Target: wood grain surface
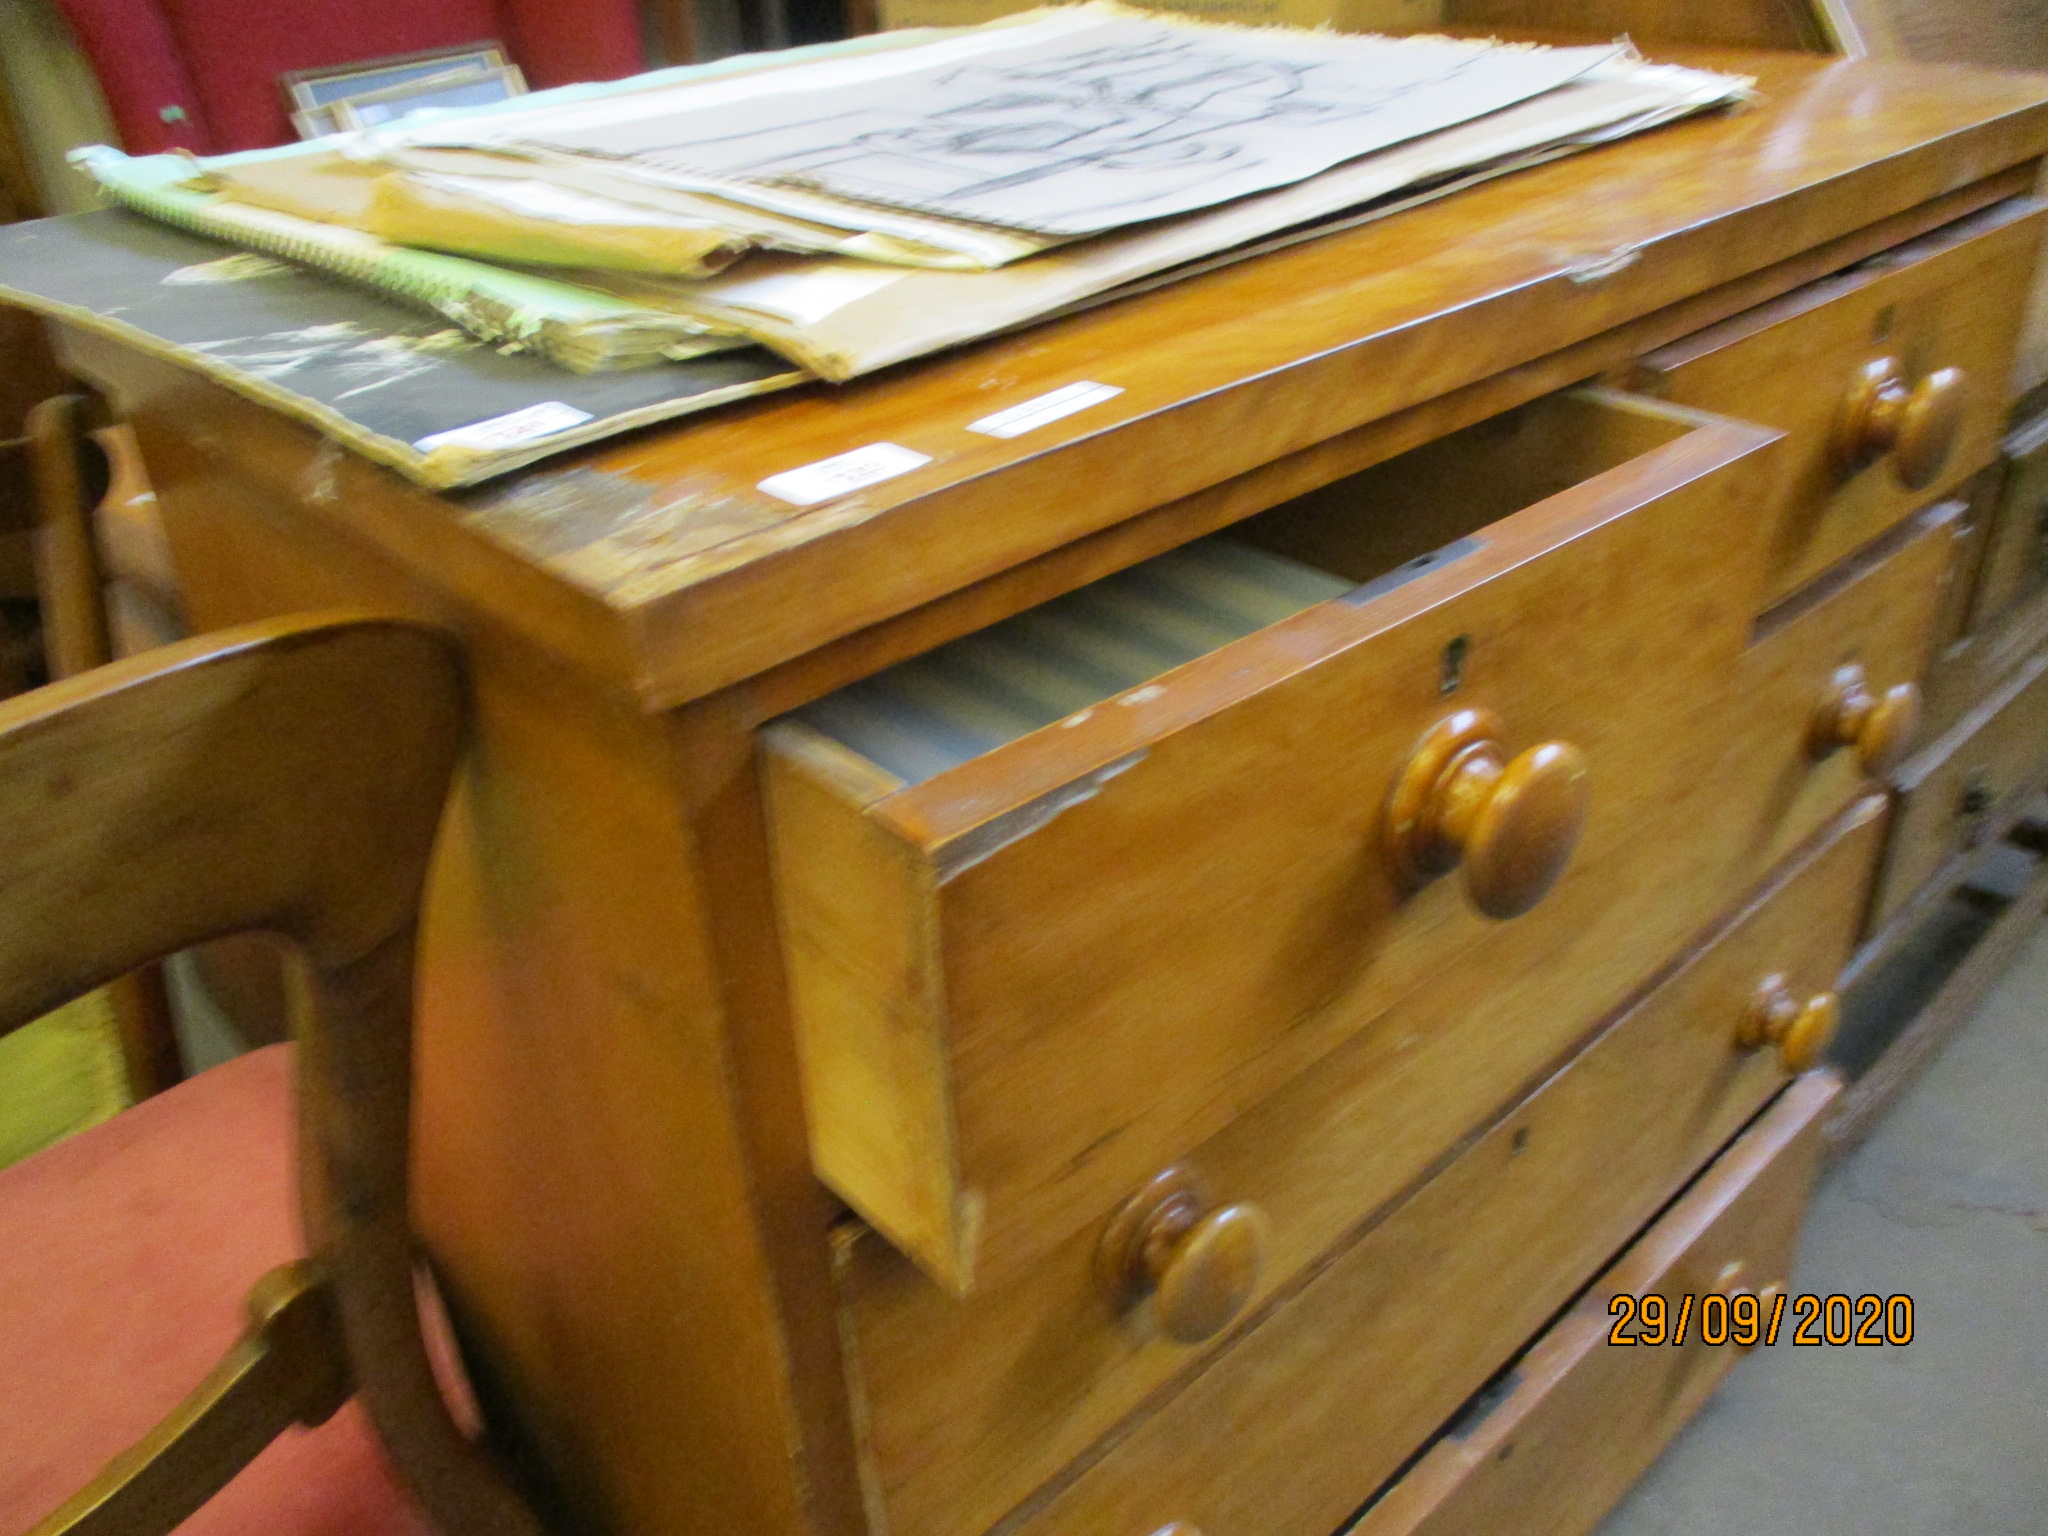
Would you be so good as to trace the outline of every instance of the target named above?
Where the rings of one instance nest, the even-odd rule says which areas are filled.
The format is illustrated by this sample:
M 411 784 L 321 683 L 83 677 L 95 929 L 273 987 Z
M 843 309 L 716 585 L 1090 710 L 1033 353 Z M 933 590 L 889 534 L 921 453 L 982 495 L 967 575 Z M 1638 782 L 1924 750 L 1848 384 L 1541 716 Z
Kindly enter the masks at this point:
M 1837 813 L 1870 780 L 1871 770 L 1849 746 L 1817 754 L 1808 726 L 1829 695 L 1836 672 L 1846 664 L 1860 665 L 1878 693 L 1920 677 L 1926 666 L 1954 545 L 1948 531 L 1964 512 L 1962 503 L 1939 503 L 1875 542 L 1808 590 L 1768 611 L 1759 622 L 1755 643 L 1743 654 L 1729 697 L 1729 711 L 1747 717 L 1741 766 L 1723 783 L 1723 793 L 1743 804 L 1744 836 L 1750 856 L 1767 865 Z
M 1589 865 L 1531 918 L 1503 926 L 1458 965 L 1363 1029 L 1346 1015 L 1306 1019 L 1291 1031 L 1284 1060 L 1299 1065 L 1331 1029 L 1359 1030 L 1356 1037 L 1193 1155 L 1226 1197 L 1254 1199 L 1276 1217 L 1267 1283 L 1279 1287 L 1362 1211 L 1390 1198 L 1432 1155 L 1572 1038 L 1575 1026 L 1635 984 L 1691 927 L 1825 826 L 1871 785 L 1848 752 L 1815 761 L 1806 747 L 1806 722 L 1841 659 L 1860 656 L 1879 681 L 1915 676 L 1923 665 L 1960 505 L 1938 506 L 1875 544 L 1826 583 L 1771 611 L 1726 681 L 1726 702 L 1714 711 L 1722 757 L 1697 769 L 1695 791 L 1663 808 L 1639 827 L 1640 844 L 1661 850 L 1661 861 L 1638 867 L 1625 854 Z M 986 1301 L 956 1307 L 872 1237 L 848 1245 L 849 1326 L 888 1341 L 861 1351 L 870 1423 L 887 1428 L 901 1412 L 920 1428 L 880 1439 L 878 1478 L 901 1491 L 898 1518 L 944 1526 L 973 1498 L 1010 1496 L 1072 1455 L 1144 1389 L 1186 1365 L 1184 1350 L 1112 1343 L 1108 1319 L 1084 1326 L 1076 1239 Z M 1278 1145 L 1298 1148 L 1318 1171 L 1298 1181 L 1319 1191 L 1315 1219 L 1261 1185 L 1258 1158 Z M 1031 1355 L 985 1375 L 986 1392 L 966 1379 L 1025 1347 Z M 1840 876 L 1860 917 L 1866 873 Z M 970 1442 L 952 1439 L 943 1425 L 975 1425 Z M 943 1348 L 956 1363 L 947 1372 L 932 1353 Z M 1002 1415 L 998 1432 L 974 1412 Z
M 1036 1536 L 1153 1530 L 1169 1519 L 1187 1520 L 1211 1536 L 1318 1536 L 1339 1526 L 1458 1405 L 1503 1365 L 1783 1082 L 1773 1058 L 1730 1054 L 1730 1040 L 1770 950 L 1795 952 L 1806 988 L 1831 979 L 1852 941 L 1866 844 L 1827 869 L 1809 865 L 1816 893 L 1802 901 L 1797 882 L 1737 930 L 1616 1022 L 1579 1058 L 1487 1130 L 1423 1188 L 1240 1336 L 1236 1345 L 1110 1444 L 1037 1509 L 997 1528 Z
M 1773 480 L 1766 432 L 1602 395 L 1547 401 L 1344 483 L 1275 532 L 1300 546 L 1306 521 L 1322 529 L 1318 560 L 1349 580 L 1368 581 L 1415 552 L 1472 532 L 1480 547 L 1369 601 L 1330 601 L 900 792 L 794 723 L 771 732 L 768 764 L 782 915 L 803 1044 L 815 1161 L 823 1177 L 958 1293 L 1015 1273 L 1248 1102 L 1297 1065 L 1272 1045 L 1335 1000 L 1362 1022 L 1451 961 L 1492 926 L 1457 877 L 1416 889 L 1382 852 L 1381 808 L 1425 731 L 1458 709 L 1485 709 L 1505 724 L 1510 752 L 1557 741 L 1584 753 L 1593 787 L 1584 858 L 1632 845 L 1651 810 L 1674 799 L 1720 729 L 1714 704 L 1746 637 L 1760 578 L 1760 526 L 1748 510 Z M 1692 550 L 1711 537 L 1718 559 L 1703 567 Z
M 459 636 L 468 664 L 475 737 L 447 816 L 424 917 L 419 1012 L 415 1202 L 492 1427 L 537 1472 L 551 1522 L 651 1536 L 860 1531 L 862 1523 L 830 1304 L 827 1228 L 838 1209 L 809 1175 L 792 1063 L 763 892 L 749 902 L 748 880 L 765 878 L 766 852 L 743 843 L 754 781 L 750 737 L 727 721 L 643 714 L 629 697 L 592 688 L 588 676 L 408 573 L 147 418 L 137 425 L 198 628 L 347 601 L 434 621 Z M 713 901 L 703 862 L 715 848 L 724 858 Z M 756 933 L 752 964 L 730 929 Z
M 428 907 L 421 1042 L 419 1215 L 440 1253 L 494 1425 L 547 1471 L 557 1510 L 631 1536 L 861 1532 L 867 1523 L 826 1257 L 835 1206 L 811 1178 L 753 735 L 761 720 L 909 653 L 1572 383 L 2023 190 L 2048 142 L 2048 86 L 2011 77 L 1769 55 L 1690 54 L 1759 76 L 1760 104 L 1528 173 L 1416 213 L 878 376 L 612 442 L 462 496 L 434 497 L 179 369 L 74 335 L 66 353 L 135 419 L 201 626 L 348 600 L 437 621 L 458 633 L 471 659 L 479 727 Z M 1266 1048 L 1141 1123 L 1156 1152 L 1196 1146 L 1219 1201 L 1240 1200 L 1261 1167 L 1311 1171 L 1259 1199 L 1273 1223 L 1262 1283 L 1281 1284 L 1389 1213 L 1694 938 L 1794 840 L 1857 790 L 1839 755 L 1818 767 L 1825 792 L 1786 781 L 1785 712 L 1738 709 L 1680 655 L 1626 703 L 1646 712 L 1618 785 L 1646 814 L 1588 832 L 1587 856 L 1530 915 L 1462 937 L 1455 889 L 1430 887 L 1449 936 L 1396 1004 L 1252 1009 Z M 1270 694 L 1270 723 L 1314 735 L 1314 693 L 1354 649 L 1441 666 L 1450 593 L 1415 584 L 1344 614 L 1311 615 L 1256 652 L 1251 677 L 1198 663 L 1161 696 L 1078 728 L 1071 744 L 1020 742 L 920 800 L 902 847 L 925 851 L 1141 746 L 1148 758 L 1111 785 L 1170 784 L 1175 793 L 1116 813 L 1195 847 L 1178 755 Z M 1144 1368 L 1118 1376 L 1030 1303 L 989 1340 L 985 1381 L 1041 1404 L 1010 1465 L 922 1495 L 926 1508 L 1009 1509 L 1122 1417 L 1135 1445 L 1147 1398 L 1272 1314 L 1270 1288 L 1213 1344 L 1140 1350 Z M 1673 596 L 1728 680 L 1761 648 L 1766 520 L 1750 517 L 1755 541 L 1689 546 L 1691 586 Z M 801 512 L 755 490 L 762 477 L 874 441 L 901 441 L 933 462 L 861 495 Z M 1124 389 L 1101 407 L 1008 443 L 963 431 L 987 412 L 1087 377 Z M 1076 1070 L 1048 1048 L 1049 1077 L 990 1078 L 984 1118 L 1029 1163 L 1034 1117 Z M 1134 1131 L 1088 1157 L 1075 1203 L 1101 1214 L 1160 1168 Z M 842 1253 L 853 1297 L 863 1275 L 924 1307 L 945 1295 L 870 1235 Z M 1625 649 L 1628 632 L 1557 619 L 1552 649 L 1524 647 L 1527 677 L 1565 678 L 1583 647 Z M 1106 1419 L 1060 1418 L 1103 1364 Z M 1112 802 L 1107 793 L 1048 824 L 1069 840 Z M 1569 699 L 1572 730 L 1615 719 L 1607 699 Z M 933 1448 L 981 1412 L 969 1395 L 939 1416 Z M 1380 793 L 1370 776 L 1332 803 L 1339 824 Z M 1048 868 L 1025 913 L 1074 902 Z M 1002 917 L 995 858 L 964 870 Z M 1054 1008 L 1097 975 L 1085 967 L 1039 999 Z M 871 1357 L 907 1371 L 925 1357 L 903 1342 Z M 1085 1219 L 1043 1265 L 1093 1247 Z M 1173 1039 L 1159 1075 L 1183 1083 Z M 1154 866 L 1183 881 L 1186 852 Z
M 1478 1136 L 1582 1049 L 1598 1014 L 1570 1016 L 1596 943 L 1577 942 L 1533 960 L 1526 946 L 1495 947 L 1475 966 L 1408 1004 L 1191 1155 L 1216 1198 L 1253 1203 L 1266 1213 L 1271 1237 L 1248 1325 L 1197 1351 L 1162 1337 L 1143 1316 L 1119 1317 L 1104 1306 L 1090 1280 L 1091 1230 L 1021 1282 L 964 1304 L 951 1302 L 870 1234 L 846 1236 L 841 1261 L 848 1346 L 869 1429 L 870 1486 L 901 1536 L 978 1528 L 999 1518 L 1110 1431 L 1143 1422 L 1157 1398 L 1260 1333 L 1257 1319 L 1306 1285 L 1349 1242 L 1397 1219 Z M 1874 797 L 1861 802 L 1734 911 L 1765 914 L 1681 962 L 1677 979 L 1642 1005 L 1675 1033 L 1658 1052 L 1705 1119 L 1752 1108 L 1783 1080 L 1772 1061 L 1735 1051 L 1735 1033 L 1754 984 L 1779 969 L 1810 990 L 1828 985 L 1854 937 L 1884 808 Z M 1511 1080 L 1494 1074 L 1502 1057 L 1516 1064 Z M 1655 1135 L 1676 1134 L 1680 1114 Z M 1590 1205 L 1572 1223 L 1598 1218 Z
M 1681 1298 L 1704 1296 L 1725 1285 L 1755 1291 L 1789 1282 L 1797 1232 L 1820 1159 L 1822 1128 L 1841 1091 L 1839 1080 L 1820 1073 L 1795 1083 L 1588 1291 L 1517 1363 L 1499 1399 L 1472 1407 L 1415 1467 L 1382 1496 L 1346 1536 L 1585 1536 L 1742 1359 L 1738 1348 L 1700 1343 L 1696 1331 L 1683 1347 L 1610 1347 L 1613 1297 L 1661 1295 L 1675 1318 Z
M 1656 50 L 1672 44 L 1708 44 L 1830 52 L 1830 38 L 1817 6 L 1806 0 L 1729 0 L 1706 7 L 1686 0 L 1446 0 L 1445 20 L 1462 29 L 1485 27 L 1521 32 L 1532 28 L 1604 38 L 1626 34 L 1641 46 Z
M 1996 459 L 2009 405 L 2016 327 L 2048 209 L 2030 199 L 2001 204 L 1645 357 L 1638 384 L 1663 398 L 1776 426 L 1790 434 L 1771 585 L 1773 596 L 1793 591 L 1920 506 L 1971 479 Z M 1896 450 L 1846 468 L 1831 450 L 1858 372 L 1877 358 L 1895 360 L 1905 380 L 1924 389 L 1942 370 L 1960 369 L 1961 420 L 1937 475 L 1908 485 L 1897 471 Z
M 1986 507 L 1986 550 L 1969 617 L 1971 628 L 1980 629 L 1998 622 L 2013 608 L 2048 586 L 2048 415 L 2022 423 L 2009 438 L 2002 473 L 1997 476 L 1990 505 Z
M 2048 652 L 2034 656 L 1945 735 L 1902 766 L 1893 781 L 1899 807 L 1870 921 L 1876 928 L 1901 909 L 1952 858 L 1975 846 L 1986 828 L 1997 824 L 2018 800 L 2036 791 L 2048 773 Z
M 818 388 L 568 456 L 465 496 L 438 499 L 288 427 L 259 448 L 239 424 L 265 415 L 210 407 L 248 464 L 309 503 L 312 513 L 370 538 L 659 705 L 677 703 L 901 613 L 1027 559 L 1346 432 L 1565 349 L 2034 159 L 2048 148 L 2048 85 L 2022 77 L 1904 64 L 1672 48 L 1666 57 L 1754 73 L 1762 93 L 1754 109 L 1680 125 L 1488 185 L 1428 208 L 839 388 Z M 931 464 L 854 496 L 799 511 L 755 489 L 761 478 L 880 440 L 931 454 Z M 1122 387 L 1107 404 L 1006 443 L 964 431 L 968 421 L 1082 378 Z M 124 375 L 124 410 L 205 392 L 106 347 L 84 346 L 77 359 Z
M 150 1436 L 37 1528 L 39 1536 L 170 1532 L 294 1419 L 323 1420 L 356 1383 L 384 1448 L 435 1524 L 453 1536 L 539 1536 L 541 1527 L 500 1466 L 450 1420 L 421 1337 L 410 1204 L 414 979 L 419 910 L 436 832 L 466 726 L 460 664 L 448 636 L 418 625 L 334 613 L 266 621 L 91 670 L 0 704 L 0 823 L 8 828 L 6 876 L 0 883 L 0 1034 L 143 965 L 221 934 L 261 929 L 291 940 L 298 958 L 299 1208 L 309 1262 L 305 1273 L 252 1277 L 251 1336 Z M 302 1313 L 303 1326 L 278 1317 L 283 1336 L 265 1337 L 266 1312 Z

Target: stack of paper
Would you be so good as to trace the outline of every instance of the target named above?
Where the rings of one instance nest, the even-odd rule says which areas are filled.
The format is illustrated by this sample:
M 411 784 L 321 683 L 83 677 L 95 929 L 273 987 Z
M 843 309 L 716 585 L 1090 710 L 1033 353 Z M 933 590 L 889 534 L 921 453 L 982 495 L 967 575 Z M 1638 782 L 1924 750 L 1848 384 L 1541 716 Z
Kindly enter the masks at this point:
M 560 293 L 435 305 L 464 325 L 583 369 L 634 366 L 750 337 L 836 380 L 1047 315 L 1184 265 L 1258 248 L 1285 231 L 1378 215 L 1465 184 L 1742 98 L 1746 80 L 1644 63 L 1624 45 L 1567 48 L 1214 26 L 1097 1 L 950 31 L 903 34 L 789 60 L 770 56 L 713 72 L 674 71 L 294 146 L 176 168 L 183 204 L 167 213 L 169 171 L 96 150 L 84 162 L 123 201 L 246 245 L 321 264 L 320 247 L 356 242 L 350 260 L 324 263 L 364 278 L 367 247 L 430 247 L 486 274 L 511 264 L 554 273 Z

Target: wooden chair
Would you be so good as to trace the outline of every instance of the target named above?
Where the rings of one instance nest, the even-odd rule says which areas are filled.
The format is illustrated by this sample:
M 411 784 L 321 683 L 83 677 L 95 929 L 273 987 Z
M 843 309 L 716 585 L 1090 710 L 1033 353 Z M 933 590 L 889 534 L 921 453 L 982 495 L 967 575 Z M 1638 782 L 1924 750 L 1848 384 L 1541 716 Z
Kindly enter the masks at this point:
M 300 1041 L 240 1057 L 0 1173 L 0 1531 L 139 1536 L 183 1526 L 185 1533 L 539 1535 L 541 1527 L 496 1462 L 456 1426 L 423 1341 L 407 1201 L 413 963 L 419 895 L 464 722 L 461 674 L 447 642 L 434 631 L 398 621 L 333 616 L 267 622 L 177 644 L 0 703 L 0 1032 L 162 955 L 232 931 L 269 930 L 294 946 Z M 234 1298 L 265 1267 L 238 1340 Z M 293 1140 L 303 1244 L 291 1229 Z M 177 1401 L 213 1354 L 219 1363 Z
M 107 490 L 111 466 L 89 429 L 100 419 L 96 401 L 76 394 L 52 394 L 28 410 L 23 438 L 0 443 L 0 532 L 13 527 L 31 532 L 43 659 L 52 680 L 71 677 L 109 662 L 115 654 L 93 516 Z M 179 1081 L 183 1073 L 163 972 L 153 963 L 110 983 L 105 997 L 117 1028 L 131 1097 L 139 1101 Z
M 27 411 L 23 437 L 0 443 L 0 535 L 19 527 L 34 531 L 33 591 L 41 609 L 40 652 L 51 679 L 67 677 L 118 657 L 187 637 L 168 541 L 153 496 L 136 500 L 131 493 L 148 485 L 135 442 L 96 395 L 78 392 L 52 392 Z M 275 946 L 260 936 L 242 935 L 200 947 L 189 956 L 208 1000 L 245 1047 L 275 1043 L 289 1034 L 280 963 Z M 138 1101 L 179 1081 L 183 1072 L 163 971 L 154 965 L 109 985 L 106 998 L 118 1029 L 130 1096 Z M 17 690 L 0 683 L 0 697 Z

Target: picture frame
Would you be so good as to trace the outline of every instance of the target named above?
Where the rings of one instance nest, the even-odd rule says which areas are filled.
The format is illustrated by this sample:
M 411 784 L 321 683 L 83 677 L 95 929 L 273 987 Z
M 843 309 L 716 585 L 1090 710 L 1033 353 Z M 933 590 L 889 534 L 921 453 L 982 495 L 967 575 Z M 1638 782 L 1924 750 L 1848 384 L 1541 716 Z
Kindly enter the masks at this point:
M 347 97 L 359 96 L 465 68 L 488 71 L 511 67 L 503 45 L 493 39 L 470 44 L 351 62 L 346 64 L 286 72 L 278 77 L 289 109 L 295 114 L 312 114 Z
M 458 69 L 363 95 L 343 98 L 324 109 L 343 131 L 379 127 L 421 108 L 476 106 L 509 99 L 526 93 L 526 83 L 517 66 L 509 65 L 494 70 Z

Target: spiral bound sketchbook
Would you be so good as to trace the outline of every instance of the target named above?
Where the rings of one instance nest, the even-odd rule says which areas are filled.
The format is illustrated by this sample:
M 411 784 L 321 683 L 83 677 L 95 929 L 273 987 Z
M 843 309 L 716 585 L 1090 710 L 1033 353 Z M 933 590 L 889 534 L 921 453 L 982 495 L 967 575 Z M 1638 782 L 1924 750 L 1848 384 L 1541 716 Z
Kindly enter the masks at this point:
M 676 313 L 655 311 L 574 284 L 467 258 L 393 244 L 355 230 L 249 206 L 184 185 L 191 170 L 175 155 L 129 157 L 104 146 L 89 146 L 70 156 L 120 204 L 163 223 L 338 276 L 445 317 L 480 339 L 534 352 L 578 373 L 647 366 L 744 344 L 734 333 Z
M 581 443 L 805 381 L 812 377 L 765 350 L 748 346 L 626 372 L 575 374 L 528 353 L 509 353 L 479 341 L 444 320 L 371 292 L 116 209 L 0 226 L 0 300 L 100 333 L 198 372 L 317 428 L 336 440 L 433 488 L 472 484 Z

